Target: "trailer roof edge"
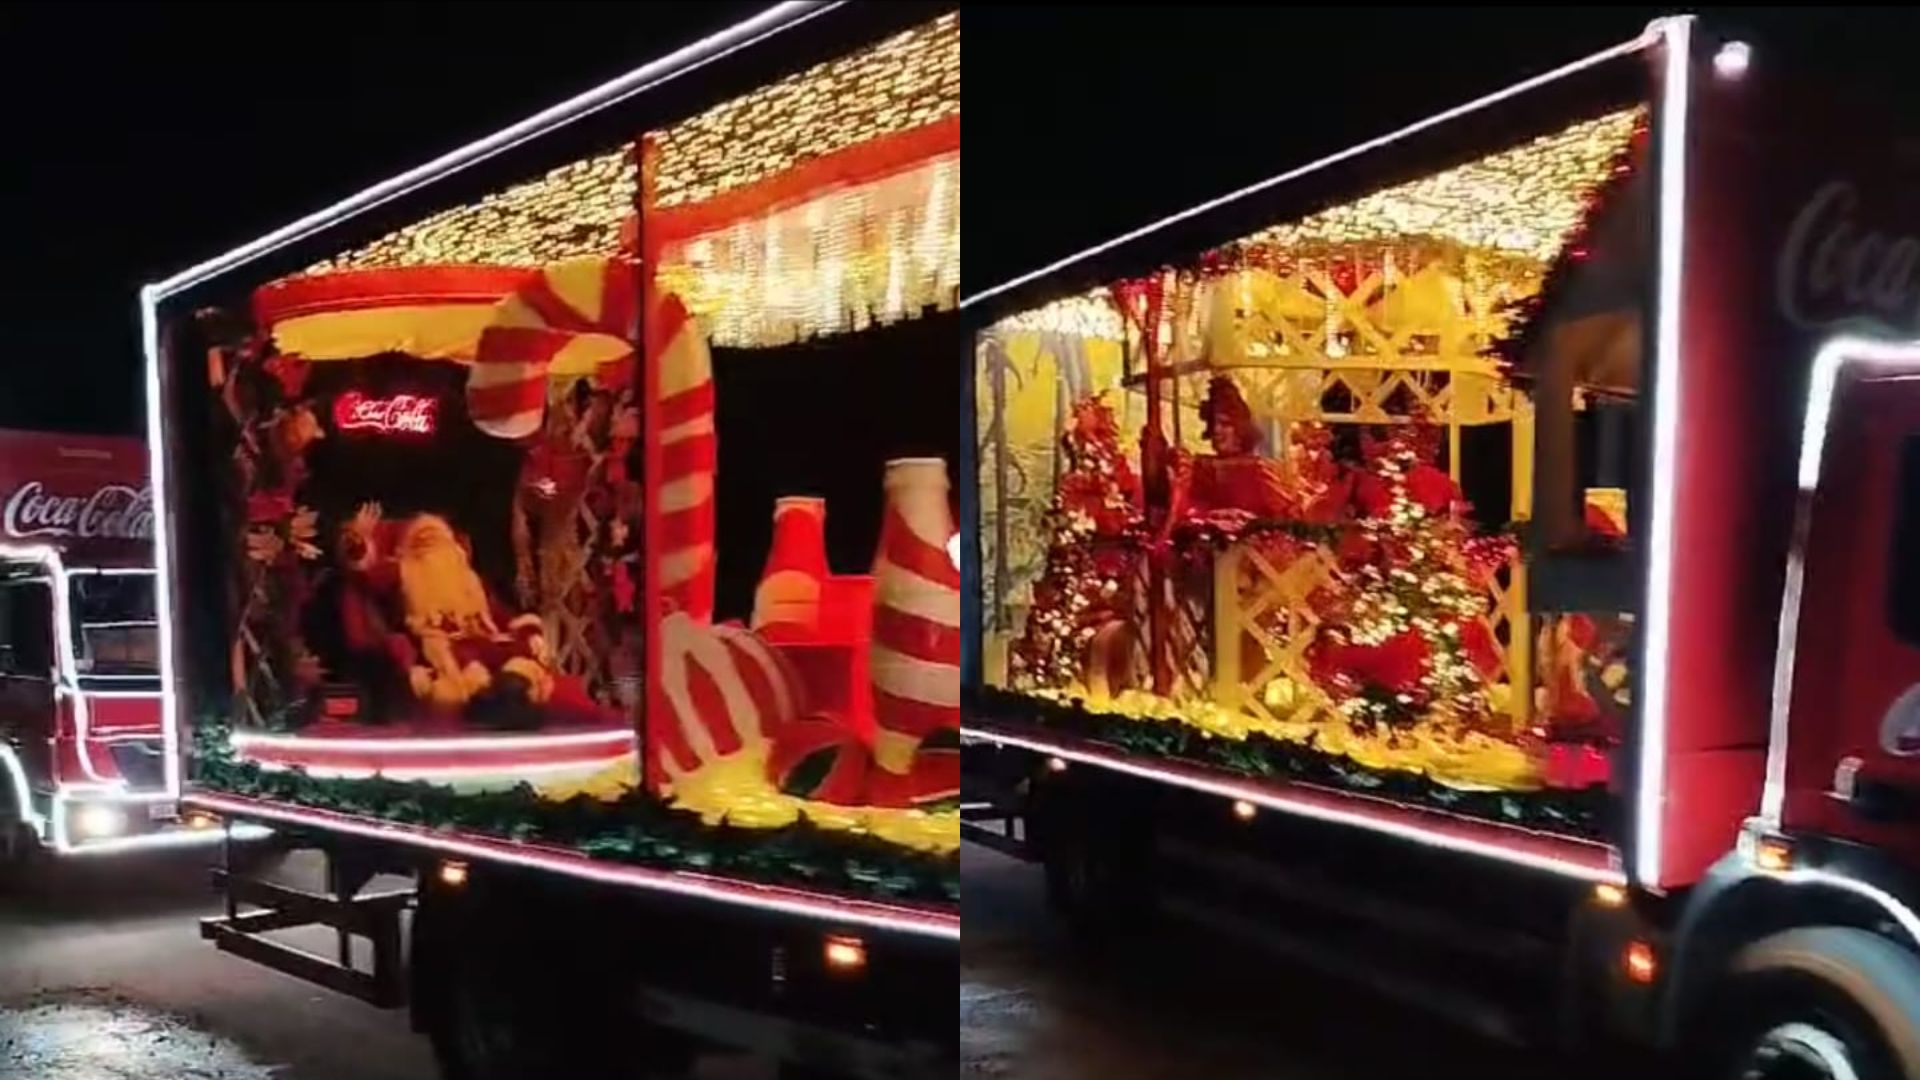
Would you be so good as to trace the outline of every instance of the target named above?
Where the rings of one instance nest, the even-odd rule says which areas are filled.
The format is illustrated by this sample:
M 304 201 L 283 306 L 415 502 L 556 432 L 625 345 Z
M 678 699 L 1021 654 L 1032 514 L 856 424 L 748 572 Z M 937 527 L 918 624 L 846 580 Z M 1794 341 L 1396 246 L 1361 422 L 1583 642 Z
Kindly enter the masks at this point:
M 583 118 L 843 6 L 846 0 L 791 0 L 779 3 L 485 137 L 469 143 L 233 249 L 141 288 L 143 302 L 152 304 L 298 242 L 332 226 Z
M 1371 152 L 1604 63 L 1645 50 L 1661 41 L 1670 16 L 1654 19 L 1638 36 L 1367 140 L 1256 181 L 1125 232 L 960 299 L 960 307 L 964 309 L 1005 294 L 1167 228 Z

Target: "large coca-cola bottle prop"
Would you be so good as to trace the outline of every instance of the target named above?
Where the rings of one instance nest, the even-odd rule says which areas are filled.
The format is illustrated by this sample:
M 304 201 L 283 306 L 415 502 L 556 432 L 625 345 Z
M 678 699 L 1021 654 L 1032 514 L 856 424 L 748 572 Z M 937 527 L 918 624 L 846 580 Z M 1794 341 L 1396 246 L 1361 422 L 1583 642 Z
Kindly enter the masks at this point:
M 876 580 L 870 663 L 877 730 L 872 795 L 876 804 L 891 805 L 947 798 L 958 793 L 960 621 L 959 572 L 948 551 L 955 528 L 949 505 L 949 483 L 945 462 L 936 458 L 907 458 L 888 462 L 885 475 L 886 505 L 874 571 Z
M 789 496 L 775 500 L 772 541 L 763 573 L 755 593 L 751 627 L 766 640 L 778 643 L 815 640 L 819 636 L 823 589 L 830 573 L 826 551 L 824 524 L 826 513 L 826 500 L 817 497 Z

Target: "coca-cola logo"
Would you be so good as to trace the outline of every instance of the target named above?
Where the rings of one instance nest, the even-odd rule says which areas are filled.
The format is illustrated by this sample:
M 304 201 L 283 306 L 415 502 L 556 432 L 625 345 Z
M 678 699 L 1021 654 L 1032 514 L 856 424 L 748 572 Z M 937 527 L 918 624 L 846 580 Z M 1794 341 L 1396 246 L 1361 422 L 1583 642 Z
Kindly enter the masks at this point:
M 386 398 L 375 398 L 352 390 L 336 399 L 333 409 L 335 428 L 341 431 L 371 431 L 386 434 L 432 434 L 436 428 L 437 400 L 431 397 L 409 394 L 401 394 Z
M 1784 317 L 1802 329 L 1830 328 L 1845 323 L 1857 323 L 1907 334 L 1920 327 L 1920 236 L 1880 231 L 1860 222 L 1862 198 L 1854 183 L 1838 179 L 1819 188 L 1793 218 L 1775 269 L 1776 297 Z
M 0 511 L 0 529 L 9 537 L 24 539 L 53 537 L 84 539 L 150 540 L 153 532 L 153 512 L 150 488 L 116 484 L 103 485 L 88 495 L 52 493 L 39 481 L 29 481 L 14 491 Z

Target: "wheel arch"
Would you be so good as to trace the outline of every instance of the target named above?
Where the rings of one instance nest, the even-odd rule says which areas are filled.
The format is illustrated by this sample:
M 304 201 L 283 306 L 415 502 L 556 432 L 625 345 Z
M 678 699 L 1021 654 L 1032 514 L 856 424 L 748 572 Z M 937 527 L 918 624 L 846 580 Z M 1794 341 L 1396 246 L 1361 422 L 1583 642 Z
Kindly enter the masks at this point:
M 1816 870 L 1805 868 L 1783 872 L 1760 871 L 1744 856 L 1733 852 L 1721 860 L 1687 898 L 1670 943 L 1671 971 L 1659 1008 L 1656 1036 L 1663 1047 L 1680 1044 L 1741 951 L 1765 939 L 1795 930 L 1823 927 L 1849 928 L 1873 933 L 1909 951 L 1920 955 L 1920 919 L 1905 898 L 1914 896 L 1902 872 L 1867 853 Z

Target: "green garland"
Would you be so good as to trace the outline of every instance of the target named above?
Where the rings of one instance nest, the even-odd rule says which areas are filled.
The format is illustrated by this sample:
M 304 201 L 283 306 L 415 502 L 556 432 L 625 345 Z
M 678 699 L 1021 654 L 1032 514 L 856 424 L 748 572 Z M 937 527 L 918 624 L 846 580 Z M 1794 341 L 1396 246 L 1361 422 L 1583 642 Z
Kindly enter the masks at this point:
M 751 829 L 705 824 L 697 813 L 677 809 L 637 791 L 608 802 L 583 795 L 559 802 L 543 799 L 525 783 L 499 792 L 461 793 L 434 783 L 378 778 L 322 780 L 299 770 L 270 770 L 234 759 L 228 741 L 229 725 L 222 720 L 196 723 L 191 767 L 194 783 L 213 791 L 426 827 L 573 849 L 595 859 L 673 870 L 718 874 L 772 884 L 835 892 L 866 899 L 957 905 L 960 891 L 958 855 L 914 851 L 879 838 L 824 828 L 805 819 L 780 829 Z
M 1523 792 L 1471 791 L 1450 787 L 1415 772 L 1368 769 L 1341 755 L 1256 733 L 1241 741 L 1217 738 L 1182 724 L 1091 713 L 1077 703 L 1061 704 L 984 687 L 974 692 L 968 709 L 995 720 L 1029 723 L 1140 754 L 1173 759 L 1258 777 L 1271 777 L 1351 791 L 1484 820 L 1601 841 L 1611 835 L 1614 801 L 1604 788 Z

